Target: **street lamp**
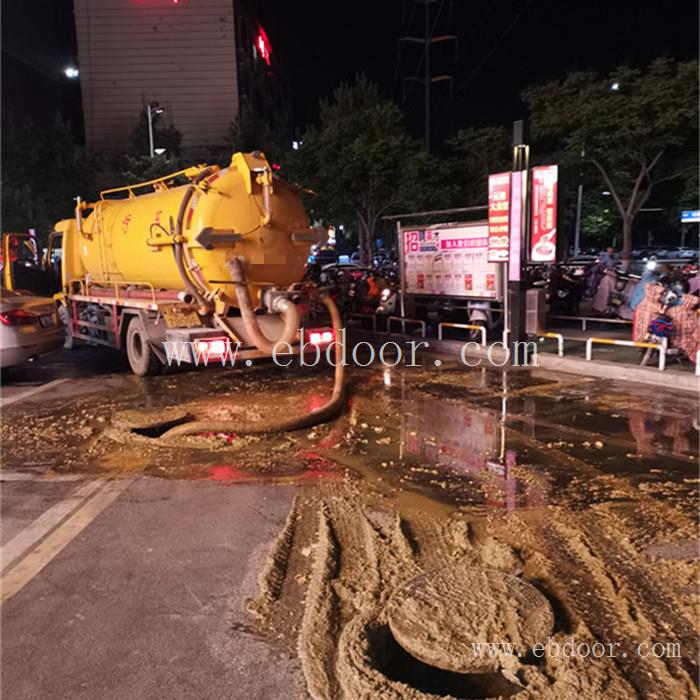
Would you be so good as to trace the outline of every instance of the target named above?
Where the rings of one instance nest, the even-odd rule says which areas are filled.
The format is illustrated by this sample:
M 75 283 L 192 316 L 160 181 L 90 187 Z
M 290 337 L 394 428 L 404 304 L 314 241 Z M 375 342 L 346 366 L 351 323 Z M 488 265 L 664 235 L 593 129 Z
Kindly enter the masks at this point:
M 619 91 L 621 87 L 621 83 L 619 81 L 615 81 L 613 82 L 612 82 L 609 88 L 611 92 L 617 92 Z
M 159 106 L 158 102 L 149 102 L 146 108 L 149 143 L 149 153 L 151 160 L 155 156 L 153 126 L 153 121 L 154 115 L 158 115 L 164 113 L 164 108 Z
M 67 78 L 72 79 L 77 79 L 79 76 L 79 69 L 74 66 L 68 66 L 64 68 L 64 74 Z

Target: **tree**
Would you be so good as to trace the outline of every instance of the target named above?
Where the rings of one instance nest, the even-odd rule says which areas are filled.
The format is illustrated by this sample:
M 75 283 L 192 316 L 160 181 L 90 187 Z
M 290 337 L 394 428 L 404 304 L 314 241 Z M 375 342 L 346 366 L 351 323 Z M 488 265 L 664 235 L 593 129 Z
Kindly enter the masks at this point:
M 270 162 L 280 163 L 285 157 L 286 148 L 279 137 L 265 120 L 258 118 L 249 107 L 243 106 L 235 122 L 230 123 L 222 145 L 212 150 L 212 154 L 218 164 L 224 167 L 230 163 L 231 155 L 236 152 L 251 152 L 257 150 L 263 151 Z
M 312 218 L 320 219 L 327 223 L 342 224 L 347 228 L 356 222 L 361 256 L 367 261 L 373 241 L 385 215 L 427 206 L 435 206 L 451 192 L 441 175 L 441 165 L 427 154 L 421 143 L 407 133 L 400 110 L 393 103 L 382 98 L 376 86 L 360 76 L 353 85 L 341 84 L 330 99 L 321 101 L 319 126 L 307 128 L 300 150 L 290 152 L 287 166 L 290 176 L 315 193 L 307 202 Z
M 29 228 L 35 228 L 41 241 L 45 239 L 57 221 L 73 215 L 75 196 L 80 195 L 87 198 L 95 197 L 95 174 L 99 161 L 96 155 L 75 144 L 70 125 L 57 117 L 50 127 L 40 129 L 29 118 L 17 126 L 10 119 L 5 123 L 3 131 L 2 186 L 2 211 L 3 231 L 25 231 Z
M 128 152 L 116 159 L 115 170 L 119 171 L 119 179 L 122 184 L 135 184 L 155 179 L 176 171 L 182 168 L 182 163 L 179 158 L 181 150 L 182 133 L 172 124 L 164 126 L 159 115 L 154 113 L 152 120 L 155 147 L 166 149 L 163 153 L 150 158 L 150 150 L 147 119 L 146 115 L 142 110 L 135 125 L 131 132 Z
M 660 183 L 682 177 L 697 166 L 697 134 L 698 108 L 697 61 L 679 62 L 665 58 L 656 60 L 643 70 L 620 66 L 604 77 L 592 72 L 573 72 L 563 80 L 557 80 L 529 88 L 524 95 L 530 114 L 534 142 L 549 152 L 558 150 L 565 165 L 571 167 L 582 159 L 598 173 L 602 188 L 609 191 L 622 222 L 623 258 L 629 261 L 632 245 L 632 234 L 635 218 Z
M 471 127 L 459 130 L 455 136 L 447 142 L 450 152 L 450 161 L 451 179 L 458 184 L 464 205 L 484 205 L 488 200 L 488 175 L 509 170 L 512 166 L 512 157 L 511 136 L 508 130 L 502 127 L 486 127 L 478 128 Z
M 174 158 L 180 157 L 181 151 L 182 133 L 172 124 L 165 124 L 160 113 L 152 112 L 152 126 L 154 147 L 166 149 L 164 155 Z M 141 110 L 136 123 L 130 134 L 129 156 L 142 157 L 150 155 L 148 120 L 145 110 Z

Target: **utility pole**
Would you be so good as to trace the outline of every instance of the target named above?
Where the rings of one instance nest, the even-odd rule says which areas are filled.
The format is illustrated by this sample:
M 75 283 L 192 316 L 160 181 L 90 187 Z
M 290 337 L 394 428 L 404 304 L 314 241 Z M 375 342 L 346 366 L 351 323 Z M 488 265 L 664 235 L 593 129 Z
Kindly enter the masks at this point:
M 424 89 L 424 137 L 426 150 L 430 151 L 431 141 L 431 87 L 433 83 L 448 81 L 452 86 L 452 75 L 448 74 L 432 75 L 433 63 L 431 55 L 431 48 L 436 44 L 445 42 L 454 44 L 456 57 L 457 43 L 457 36 L 452 34 L 434 35 L 434 31 L 439 21 L 442 8 L 445 3 L 451 3 L 451 0 L 406 0 L 413 3 L 423 4 L 422 36 L 403 36 L 399 38 L 400 46 L 404 43 L 421 45 L 423 49 L 421 57 L 423 68 L 422 75 L 410 75 L 403 78 L 404 86 L 402 100 L 405 101 L 407 92 L 404 84 L 412 82 L 422 84 Z M 441 3 L 437 13 L 431 13 L 431 6 L 437 2 Z M 420 66 L 420 62 L 416 68 L 416 72 Z M 405 28 L 410 31 L 410 27 Z
M 424 47 L 425 52 L 424 63 L 424 84 L 425 94 L 424 98 L 425 104 L 424 108 L 425 136 L 426 151 L 430 152 L 430 82 L 431 78 L 430 65 L 430 51 L 432 38 L 432 34 L 430 26 L 430 13 L 428 0 L 425 0 L 424 5 Z
M 527 260 L 529 255 L 530 199 L 530 148 L 527 144 L 526 122 L 522 120 L 513 122 L 513 146 L 512 183 L 518 183 L 515 188 L 512 184 L 511 199 L 511 208 L 519 211 L 519 220 L 511 223 L 511 256 L 517 251 L 517 259 L 512 260 L 509 264 L 508 289 L 508 346 L 526 340 L 526 324 Z M 520 207 L 514 207 L 513 201 L 519 199 Z M 512 240 L 515 236 L 519 240 Z

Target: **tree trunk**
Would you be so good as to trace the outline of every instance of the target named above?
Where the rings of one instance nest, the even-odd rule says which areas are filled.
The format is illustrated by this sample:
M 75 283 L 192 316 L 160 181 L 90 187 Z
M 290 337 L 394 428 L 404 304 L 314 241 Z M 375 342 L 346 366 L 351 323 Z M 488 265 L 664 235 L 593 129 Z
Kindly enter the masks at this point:
M 632 242 L 632 233 L 633 217 L 628 215 L 627 215 L 623 217 L 623 244 L 622 259 L 627 264 L 631 260 Z
M 364 265 L 368 264 L 367 259 L 368 251 L 370 243 L 367 229 L 362 220 L 358 218 L 358 243 L 360 264 Z

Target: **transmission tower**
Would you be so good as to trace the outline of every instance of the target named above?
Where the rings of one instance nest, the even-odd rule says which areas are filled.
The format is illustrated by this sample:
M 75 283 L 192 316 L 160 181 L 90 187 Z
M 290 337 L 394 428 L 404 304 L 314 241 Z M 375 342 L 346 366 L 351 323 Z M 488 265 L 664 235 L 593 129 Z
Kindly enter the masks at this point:
M 422 84 L 424 92 L 424 137 L 426 148 L 429 152 L 431 144 L 431 88 L 433 84 L 448 82 L 451 96 L 453 74 L 442 72 L 433 75 L 435 68 L 432 59 L 433 47 L 438 44 L 445 45 L 452 45 L 453 49 L 450 65 L 456 59 L 457 47 L 457 36 L 450 33 L 444 33 L 444 27 L 452 23 L 452 0 L 404 0 L 402 30 L 407 34 L 399 37 L 399 66 L 404 52 L 403 47 L 418 46 L 422 47 L 419 59 L 415 62 L 415 51 L 410 75 L 403 76 L 402 87 L 402 104 L 405 104 L 412 83 Z M 437 68 L 442 69 L 445 65 L 445 58 L 442 54 Z M 442 30 L 437 34 L 438 27 Z

